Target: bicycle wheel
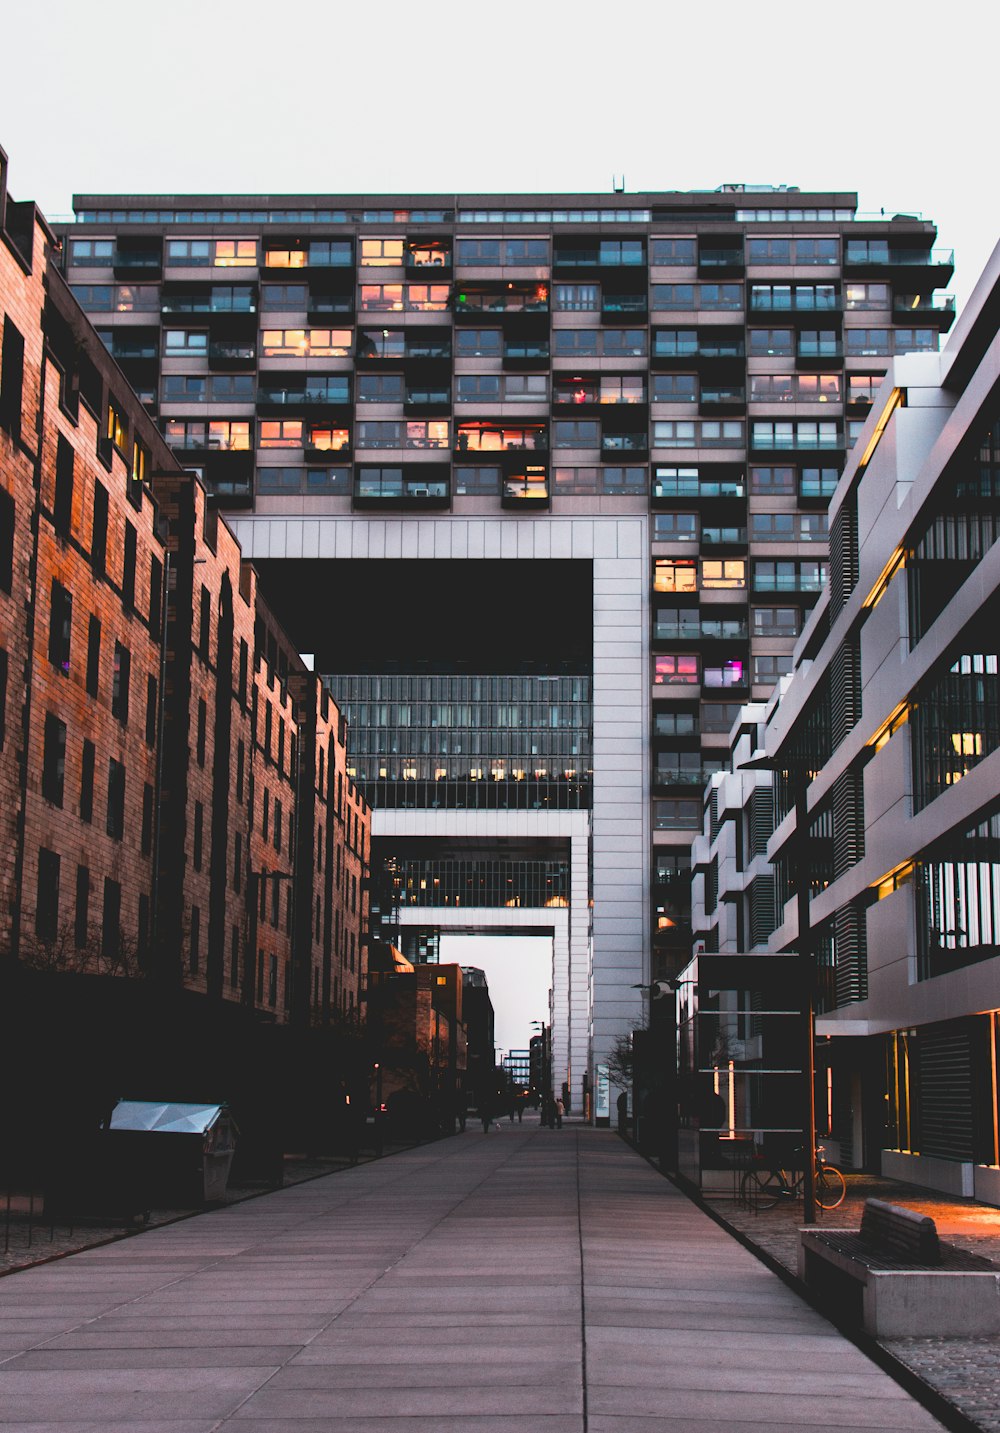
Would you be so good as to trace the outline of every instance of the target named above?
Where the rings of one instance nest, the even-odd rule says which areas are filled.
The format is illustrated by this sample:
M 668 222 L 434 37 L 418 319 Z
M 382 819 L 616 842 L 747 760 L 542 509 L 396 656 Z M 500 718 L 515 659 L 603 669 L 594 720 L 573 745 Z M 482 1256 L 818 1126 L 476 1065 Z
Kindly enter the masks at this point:
M 846 1182 L 842 1173 L 835 1166 L 824 1164 L 817 1169 L 815 1179 L 815 1200 L 817 1205 L 824 1210 L 834 1209 L 842 1203 L 846 1195 Z
M 750 1170 L 743 1177 L 741 1184 L 741 1197 L 744 1203 L 756 1209 L 770 1209 L 776 1205 L 787 1187 L 779 1171 L 771 1170 Z

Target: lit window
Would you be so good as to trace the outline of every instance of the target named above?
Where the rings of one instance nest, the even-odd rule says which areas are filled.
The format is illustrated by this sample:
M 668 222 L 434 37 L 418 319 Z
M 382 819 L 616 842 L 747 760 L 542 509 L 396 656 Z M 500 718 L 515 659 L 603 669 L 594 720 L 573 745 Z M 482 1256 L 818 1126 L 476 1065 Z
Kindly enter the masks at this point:
M 696 654 L 660 654 L 655 657 L 655 666 L 654 685 L 697 685 L 699 681 L 699 660 Z
M 360 309 L 367 311 L 402 311 L 404 306 L 403 301 L 403 284 L 375 284 L 373 285 L 362 285 L 360 289 Z
M 113 399 L 109 399 L 107 419 L 107 437 L 120 449 L 124 449 L 127 435 L 127 421 L 123 412 Z
M 208 448 L 226 451 L 245 451 L 250 449 L 250 424 L 246 421 L 234 421 L 221 420 L 210 422 L 208 426 Z
M 324 425 L 322 426 L 310 426 L 307 447 L 318 450 L 327 451 L 340 451 L 347 448 L 350 442 L 350 434 L 347 428 L 337 428 Z
M 742 559 L 706 560 L 702 562 L 701 576 L 703 588 L 707 590 L 726 588 L 746 588 L 746 562 Z
M 403 267 L 404 243 L 403 239 L 387 238 L 363 238 L 360 243 L 360 262 L 363 267 Z
M 234 240 L 219 240 L 214 243 L 214 262 L 216 266 L 229 267 L 252 267 L 257 265 L 257 241 L 253 239 L 238 239 Z
M 268 249 L 265 254 L 265 266 L 269 268 L 301 268 L 307 265 L 307 252 L 303 249 L 288 249 Z
M 693 559 L 678 560 L 664 558 L 656 560 L 654 568 L 654 590 L 660 592 L 683 593 L 692 593 L 697 591 L 697 566 Z M 723 564 L 716 563 L 711 565 L 718 567 Z

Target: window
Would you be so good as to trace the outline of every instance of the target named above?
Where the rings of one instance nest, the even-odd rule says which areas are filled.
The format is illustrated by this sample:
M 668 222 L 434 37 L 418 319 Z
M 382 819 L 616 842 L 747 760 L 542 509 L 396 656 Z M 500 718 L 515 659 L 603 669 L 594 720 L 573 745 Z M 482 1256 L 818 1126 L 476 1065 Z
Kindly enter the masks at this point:
M 793 668 L 793 659 L 791 654 L 756 654 L 753 660 L 753 680 L 755 684 L 769 685 L 773 686 L 781 677 L 789 674 Z
M 795 537 L 795 513 L 752 513 L 751 518 L 751 538 L 755 541 L 793 541 Z
M 418 449 L 431 448 L 439 449 L 450 447 L 449 420 L 427 420 L 425 421 L 408 421 L 405 425 L 405 447 Z
M 892 305 L 891 287 L 888 283 L 850 282 L 844 286 L 845 306 L 846 310 L 889 310 Z
M 895 332 L 895 353 L 904 353 L 922 351 L 937 351 L 939 344 L 939 333 L 933 329 L 911 329 L 897 328 Z
M 275 798 L 273 816 L 273 842 L 275 851 L 280 853 L 282 842 L 282 830 L 283 818 L 282 805 L 279 799 Z
M 751 289 L 751 308 L 757 310 L 782 310 L 787 311 L 836 310 L 839 302 L 835 284 L 798 285 L 776 284 L 754 284 Z
M 38 863 L 38 885 L 36 902 L 35 934 L 41 941 L 54 941 L 58 934 L 59 907 L 60 855 L 42 846 L 39 850 Z
M 280 448 L 302 448 L 304 427 L 303 420 L 260 420 L 259 446 L 261 449 Z
M 889 329 L 846 328 L 844 334 L 845 351 L 848 356 L 884 356 L 890 354 Z
M 749 355 L 755 357 L 792 357 L 795 352 L 793 329 L 750 329 L 749 334 Z
M 753 265 L 785 265 L 791 263 L 791 240 L 783 238 L 750 238 L 747 242 L 747 263 Z
M 500 329 L 456 328 L 454 339 L 456 356 L 461 358 L 476 357 L 499 357 L 502 350 L 502 338 Z
M 74 922 L 74 944 L 77 949 L 83 949 L 87 946 L 89 938 L 89 917 L 90 871 L 86 866 L 78 866 L 77 870 L 75 915 Z
M 64 797 L 66 742 L 67 726 L 52 713 L 46 713 L 44 727 L 43 762 L 41 789 L 43 798 L 59 808 L 63 807 Z
M 69 248 L 69 262 L 71 266 L 102 268 L 110 267 L 114 260 L 114 241 L 110 239 L 86 240 L 79 239 L 71 241 Z
M 200 965 L 200 910 L 199 906 L 191 905 L 189 932 L 189 973 L 195 975 L 199 973 Z
M 137 533 L 135 527 L 126 520 L 124 528 L 123 570 L 122 585 L 122 603 L 126 612 L 130 612 L 134 609 L 137 548 Z
M 89 696 L 97 697 L 99 688 L 99 675 L 101 632 L 101 624 L 98 618 L 92 615 L 89 619 L 86 679 L 86 690 Z
M 684 829 L 701 829 L 702 803 L 697 799 L 662 799 L 654 801 L 654 829 L 661 830 Z
M 826 582 L 827 565 L 825 561 L 762 560 L 754 563 L 753 586 L 757 591 L 798 591 L 819 592 Z
M 517 267 L 547 267 L 549 263 L 549 245 L 546 239 L 522 239 L 510 238 L 503 242 L 503 263 L 508 266 Z
M 359 307 L 363 311 L 402 311 L 404 307 L 403 296 L 403 285 L 399 283 L 376 285 L 361 285 Z
M 106 827 L 107 834 L 114 839 L 121 840 L 124 835 L 125 805 L 125 766 L 113 758 L 109 761 L 108 777 Z
M 684 310 L 694 310 L 696 306 L 695 292 L 697 286 L 691 283 L 678 284 L 654 284 L 652 288 L 651 307 L 655 310 L 677 309 Z
M 307 309 L 309 292 L 305 284 L 261 284 L 261 308 L 272 310 L 281 310 L 290 314 L 297 314 Z M 216 289 L 212 289 L 212 307 L 216 308 Z M 246 312 L 252 311 L 253 304 L 249 304 L 244 306 Z M 244 308 L 242 304 L 238 306 Z
M 793 496 L 796 490 L 795 469 L 790 467 L 754 466 L 750 468 L 751 492 L 759 495 Z
M 104 883 L 102 918 L 101 955 L 105 960 L 116 961 L 121 955 L 121 885 L 116 881 L 106 876 Z
M 203 267 L 211 264 L 211 244 L 210 240 L 194 239 L 168 239 L 166 246 L 166 262 L 167 266 L 188 267 Z
M 703 675 L 704 686 L 708 689 L 713 689 L 742 687 L 746 685 L 745 666 L 742 659 L 732 659 L 719 664 L 705 667 Z
M 651 265 L 672 266 L 685 266 L 694 267 L 696 263 L 696 242 L 694 238 L 681 238 L 666 237 L 651 239 L 649 259 Z
M 178 403 L 203 402 L 207 396 L 207 378 L 187 375 L 166 375 L 162 382 L 163 402 Z
M 762 637 L 794 637 L 798 635 L 801 627 L 801 621 L 799 609 L 792 607 L 753 607 L 752 614 L 754 635 Z
M 80 808 L 80 819 L 89 824 L 93 818 L 93 801 L 95 770 L 96 752 L 95 744 L 88 740 L 84 740 L 82 752 Z
M 208 334 L 206 330 L 196 330 L 167 328 L 164 332 L 164 352 L 166 357 L 207 354 L 208 349 Z
M 695 403 L 698 399 L 698 380 L 696 374 L 654 374 L 652 380 L 652 398 L 653 402 L 678 403 Z
M 357 377 L 357 402 L 362 403 L 402 403 L 404 392 L 403 374 L 383 374 L 359 373 Z
M 799 421 L 773 422 L 755 420 L 752 425 L 752 442 L 754 447 L 769 449 L 831 449 L 839 447 L 842 441 L 838 425 L 835 421 L 824 422 Z
M 75 298 L 85 312 L 113 312 L 115 307 L 115 289 L 113 285 L 107 284 L 71 284 L 70 288 Z
M 601 351 L 601 334 L 599 330 L 577 329 L 555 329 L 552 334 L 553 350 L 557 357 L 589 357 L 598 356 Z
M 656 654 L 655 661 L 654 685 L 697 685 L 700 679 L 699 672 L 699 659 L 697 655 L 693 654 Z
M 654 590 L 658 592 L 681 593 L 693 593 L 698 590 L 697 575 L 697 565 L 694 559 L 656 558 L 654 565 Z
M 404 260 L 404 240 L 394 238 L 361 238 L 360 243 L 360 266 L 365 267 L 402 267 Z
M 602 352 L 605 357 L 638 357 L 645 356 L 647 351 L 647 335 L 644 329 L 610 329 L 602 330 Z
M 655 447 L 672 447 L 677 448 L 692 447 L 696 446 L 696 425 L 694 421 L 660 420 L 653 423 L 653 443 Z
M 727 589 L 741 589 L 746 587 L 746 563 L 744 559 L 733 559 L 713 560 L 705 559 L 701 565 L 701 585 L 704 590 Z
M 698 542 L 699 528 L 698 515 L 694 513 L 671 512 L 654 514 L 654 541 L 694 543 Z
M 155 747 L 157 727 L 157 697 L 158 693 L 157 678 L 151 674 L 147 674 L 147 683 L 145 725 L 145 741 L 149 747 Z
M 596 311 L 600 309 L 601 303 L 600 287 L 596 284 L 575 284 L 555 283 L 553 287 L 553 306 L 555 310 L 570 311 Z
M 57 534 L 65 539 L 71 535 L 74 477 L 74 449 L 60 433 L 58 437 L 57 448 L 53 513 L 53 525 Z
M 143 792 L 140 850 L 143 856 L 147 856 L 151 853 L 153 828 L 153 810 L 154 794 L 153 787 L 148 783 L 144 783 Z
M 661 329 L 654 332 L 654 355 L 664 357 L 690 357 L 698 353 L 698 335 L 696 329 L 670 330 Z
M 459 496 L 500 493 L 500 471 L 498 467 L 482 466 L 455 466 L 454 471 L 455 495 Z
M 211 617 L 211 595 L 208 589 L 202 584 L 200 591 L 198 652 L 206 663 L 209 659 L 210 647 Z
M 403 424 L 399 421 L 384 421 L 362 420 L 356 424 L 356 446 L 360 449 L 390 448 L 395 449 L 402 447 L 402 434 Z
M 13 566 L 15 505 L 12 496 L 4 489 L 0 487 L 0 589 L 11 594 L 13 583 Z
M 499 240 L 489 239 L 470 239 L 462 238 L 456 240 L 456 262 L 462 265 L 488 267 L 499 267 L 501 263 L 501 246 Z
M 507 374 L 503 381 L 503 398 L 509 402 L 546 401 L 548 396 L 548 380 L 545 374 Z
M 69 676 L 72 617 L 72 596 L 57 580 L 53 580 L 51 587 L 51 599 L 48 650 L 49 661 L 55 669 L 65 676 Z
M 257 239 L 218 240 L 214 241 L 214 265 L 221 267 L 252 267 L 258 264 Z
M 585 448 L 598 447 L 600 443 L 600 424 L 595 421 L 556 421 L 552 423 L 553 448 Z
M 351 352 L 351 329 L 263 329 L 262 334 L 262 353 L 264 357 L 348 357 Z
M 123 725 L 127 725 L 129 712 L 130 675 L 130 651 L 116 640 L 114 655 L 112 698 L 112 715 Z
M 91 565 L 96 576 L 104 576 L 106 569 L 109 500 L 107 491 L 100 482 L 95 481 L 93 504 L 91 548 Z
M 411 283 L 406 286 L 405 305 L 407 311 L 418 312 L 438 312 L 445 311 L 449 308 L 450 288 L 449 284 L 421 284 Z

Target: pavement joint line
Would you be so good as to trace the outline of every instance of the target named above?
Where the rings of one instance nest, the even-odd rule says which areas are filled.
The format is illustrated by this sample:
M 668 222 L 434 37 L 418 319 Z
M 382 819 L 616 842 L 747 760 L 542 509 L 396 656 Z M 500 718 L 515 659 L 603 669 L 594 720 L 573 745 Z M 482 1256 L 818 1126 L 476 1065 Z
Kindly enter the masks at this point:
M 952 1433 L 983 1433 L 983 1426 L 969 1417 L 876 1339 L 844 1321 L 836 1318 L 812 1290 L 764 1247 L 757 1244 L 741 1230 L 733 1225 L 684 1180 L 675 1177 L 660 1169 L 651 1156 L 645 1155 L 625 1136 L 621 1135 L 622 1142 L 643 1158 L 650 1167 L 752 1254 L 841 1334 L 895 1381 Z
M 295 1345 L 284 1360 L 273 1368 L 273 1372 L 241 1401 L 213 1424 L 211 1433 L 217 1433 L 262 1391 L 266 1389 L 270 1382 L 319 1337 L 333 1327 L 342 1315 L 351 1311 L 356 1303 L 376 1287 L 444 1223 L 464 1201 L 472 1196 L 500 1170 L 523 1146 L 523 1141 L 530 1137 L 523 1137 L 516 1147 L 505 1146 L 507 1151 L 498 1163 L 491 1166 L 476 1183 L 458 1195 L 447 1211 L 442 1214 L 387 1268 L 376 1276 L 306 1341 L 300 1345 Z M 448 1150 L 440 1158 L 448 1157 Z
M 587 1433 L 589 1425 L 588 1420 L 587 1332 L 585 1270 L 584 1255 L 583 1214 L 581 1190 L 580 1143 L 579 1128 L 575 1132 L 575 1163 L 577 1218 L 580 1276 L 581 1348 L 582 1392 L 582 1409 L 583 1433 Z

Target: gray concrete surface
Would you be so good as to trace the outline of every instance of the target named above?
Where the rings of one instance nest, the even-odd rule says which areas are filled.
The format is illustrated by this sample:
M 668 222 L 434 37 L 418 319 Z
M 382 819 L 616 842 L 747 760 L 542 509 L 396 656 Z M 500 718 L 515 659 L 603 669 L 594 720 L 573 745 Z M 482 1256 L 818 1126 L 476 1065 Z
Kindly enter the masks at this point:
M 716 1430 L 936 1429 L 936 1421 L 753 1257 L 611 1134 L 568 1124 L 560 1131 L 505 1126 L 487 1137 L 476 1131 L 31 1269 L 0 1280 L 0 1433 L 92 1433 L 110 1427 L 135 1433 L 210 1433 L 221 1428 L 272 1433 L 515 1433 L 712 1433 Z

